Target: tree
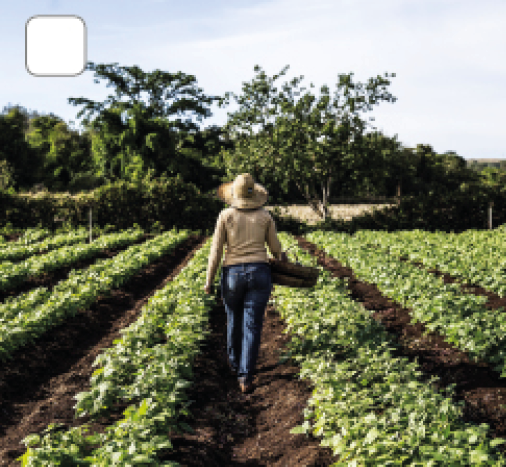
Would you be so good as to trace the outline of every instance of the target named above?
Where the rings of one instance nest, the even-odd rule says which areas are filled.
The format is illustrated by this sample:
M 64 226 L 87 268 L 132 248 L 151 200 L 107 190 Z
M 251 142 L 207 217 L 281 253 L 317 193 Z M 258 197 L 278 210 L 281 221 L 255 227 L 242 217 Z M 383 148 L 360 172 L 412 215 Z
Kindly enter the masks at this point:
M 223 170 L 224 162 L 220 151 L 223 149 L 234 150 L 234 143 L 229 137 L 222 127 L 215 125 L 212 126 L 195 133 L 188 133 L 182 136 L 181 150 L 193 148 L 199 153 L 202 160 L 209 165 Z
M 489 166 L 484 168 L 479 175 L 479 179 L 482 185 L 487 189 L 489 193 L 494 193 L 502 192 L 506 191 L 506 173 L 498 168 Z
M 467 167 L 466 161 L 451 150 L 444 154 L 437 154 L 430 145 L 419 144 L 414 148 L 404 148 L 403 150 L 408 156 L 407 162 L 408 166 L 408 181 L 411 194 L 435 194 L 448 195 L 460 189 L 462 185 L 474 184 L 479 183 L 479 176 L 471 167 Z
M 379 94 L 391 82 L 380 77 L 370 79 L 366 87 L 368 102 L 362 92 L 363 84 L 352 84 L 352 74 L 340 75 L 334 100 L 330 98 L 328 86 L 322 86 L 320 100 L 307 91 L 296 103 L 294 98 L 306 90 L 298 87 L 303 77 L 295 78 L 289 83 L 285 83 L 280 93 L 273 85 L 274 81 L 286 73 L 287 66 L 271 80 L 257 64 L 253 70 L 259 74 L 249 83 L 244 83 L 242 97 L 227 92 L 220 106 L 228 103 L 231 95 L 240 106 L 239 110 L 231 114 L 225 128 L 236 141 L 235 151 L 223 151 L 228 175 L 232 176 L 241 171 L 251 171 L 256 167 L 269 174 L 286 193 L 289 181 L 293 180 L 312 209 L 324 220 L 328 214 L 328 203 L 332 178 L 347 169 L 356 167 L 359 157 L 360 137 L 366 124 L 357 116 L 357 112 L 365 107 L 369 108 L 380 99 L 395 101 L 389 93 Z M 344 88 L 344 103 L 340 103 L 339 91 Z M 358 89 L 355 97 L 350 97 L 350 90 Z M 261 130 L 254 134 L 256 125 L 261 125 Z
M 179 133 L 180 138 L 180 142 L 178 143 L 179 151 L 186 159 L 186 174 L 183 174 L 183 178 L 197 185 L 203 192 L 215 191 L 216 187 L 222 182 L 226 174 L 224 167 L 224 162 L 220 153 L 222 149 L 234 149 L 234 143 L 228 139 L 221 128 L 217 126 L 213 126 L 196 133 Z
M 27 189 L 37 182 L 36 174 L 42 161 L 34 151 L 30 147 L 25 138 L 25 134 L 28 129 L 29 123 L 29 118 L 28 113 L 25 109 L 18 106 L 8 108 L 4 108 L 2 114 L 0 114 L 0 159 L 6 161 L 12 170 L 12 179 L 16 190 Z
M 59 178 L 63 171 L 63 177 L 68 184 L 70 177 L 63 161 L 64 157 L 62 153 L 68 137 L 66 125 L 61 118 L 51 114 L 51 115 L 35 117 L 31 120 L 30 128 L 32 129 L 27 135 L 27 141 L 32 149 L 36 151 L 43 162 L 39 167 L 37 173 L 37 180 L 52 190 L 56 190 L 61 187 Z
M 51 114 L 34 117 L 30 121 L 30 129 L 26 135 L 26 139 L 31 148 L 35 151 L 42 162 L 36 172 L 36 179 L 54 191 L 63 191 L 67 189 L 72 178 L 77 172 L 86 169 L 86 160 L 88 156 L 81 146 L 81 139 L 79 133 L 70 129 L 60 117 Z
M 361 147 L 359 153 L 363 155 L 362 164 L 359 169 L 361 173 L 369 180 L 374 191 L 373 195 L 392 196 L 401 196 L 403 192 L 403 185 L 409 186 L 411 180 L 414 174 L 413 157 L 410 152 L 405 149 L 397 139 L 397 134 L 392 138 L 386 136 L 380 132 L 376 131 L 371 133 L 365 134 L 360 139 Z M 364 188 L 358 183 L 357 188 L 359 191 Z
M 95 72 L 95 77 L 109 80 L 108 87 L 115 87 L 115 95 L 109 95 L 105 102 L 96 102 L 83 98 L 68 98 L 69 102 L 76 106 L 84 104 L 84 108 L 77 114 L 78 118 L 87 113 L 83 123 L 95 131 L 92 147 L 94 162 L 100 175 L 111 179 L 124 178 L 135 179 L 148 170 L 154 170 L 157 174 L 166 173 L 176 174 L 184 170 L 185 161 L 179 152 L 181 141 L 180 133 L 187 133 L 200 129 L 189 118 L 184 122 L 179 118 L 169 122 L 168 117 L 186 112 L 196 113 L 198 122 L 212 114 L 206 106 L 221 98 L 205 96 L 200 88 L 195 87 L 196 77 L 179 72 L 174 74 L 156 70 L 150 73 L 143 72 L 139 67 L 118 67 L 117 63 L 96 65 L 89 61 L 87 69 Z M 142 99 L 141 93 L 147 94 L 147 105 Z
M 13 169 L 8 162 L 4 159 L 0 159 L 0 190 L 7 191 L 14 188 Z

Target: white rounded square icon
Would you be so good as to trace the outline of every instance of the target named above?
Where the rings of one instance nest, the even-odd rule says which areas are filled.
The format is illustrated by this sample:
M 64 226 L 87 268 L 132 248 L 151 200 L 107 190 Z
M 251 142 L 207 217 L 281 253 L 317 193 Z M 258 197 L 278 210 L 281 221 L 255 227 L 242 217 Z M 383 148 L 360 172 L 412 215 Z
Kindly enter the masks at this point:
M 85 23 L 80 17 L 73 15 L 38 15 L 30 18 L 26 24 L 26 68 L 29 73 L 35 76 L 76 76 L 82 73 L 86 66 L 86 28 Z

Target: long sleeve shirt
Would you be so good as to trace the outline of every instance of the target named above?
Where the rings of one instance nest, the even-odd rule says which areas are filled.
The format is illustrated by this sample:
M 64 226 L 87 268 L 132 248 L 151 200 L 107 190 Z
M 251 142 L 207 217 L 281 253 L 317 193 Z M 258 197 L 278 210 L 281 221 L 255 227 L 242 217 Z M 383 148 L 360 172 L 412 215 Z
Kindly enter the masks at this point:
M 227 245 L 223 266 L 243 263 L 260 262 L 269 262 L 265 245 L 266 241 L 272 254 L 277 259 L 281 259 L 282 247 L 278 238 L 275 223 L 269 212 L 262 207 L 255 210 L 241 210 L 230 207 L 221 211 L 217 220 L 208 261 L 206 284 L 212 284 L 223 254 L 223 246 Z

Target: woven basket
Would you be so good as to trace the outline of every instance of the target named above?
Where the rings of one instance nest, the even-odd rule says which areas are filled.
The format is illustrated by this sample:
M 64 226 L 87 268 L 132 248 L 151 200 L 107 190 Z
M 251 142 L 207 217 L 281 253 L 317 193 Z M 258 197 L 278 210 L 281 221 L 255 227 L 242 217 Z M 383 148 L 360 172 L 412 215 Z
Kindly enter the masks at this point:
M 283 262 L 270 257 L 269 262 L 271 269 L 272 284 L 276 284 L 291 287 L 297 287 L 308 288 L 312 287 L 316 284 L 319 274 L 319 269 L 315 267 L 302 266 L 295 255 L 297 263 Z

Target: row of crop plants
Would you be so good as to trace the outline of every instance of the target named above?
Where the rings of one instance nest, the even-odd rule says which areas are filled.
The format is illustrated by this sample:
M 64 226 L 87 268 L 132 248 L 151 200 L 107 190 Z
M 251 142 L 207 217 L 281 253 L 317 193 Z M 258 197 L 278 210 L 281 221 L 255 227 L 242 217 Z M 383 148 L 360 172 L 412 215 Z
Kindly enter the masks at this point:
M 13 242 L 7 242 L 1 245 L 0 246 L 0 261 L 17 261 L 39 253 L 45 253 L 65 245 L 71 245 L 83 242 L 90 236 L 83 227 L 73 231 L 52 236 L 27 243 L 25 239 L 21 238 Z
M 26 244 L 26 245 L 37 242 L 50 235 L 51 235 L 51 231 L 47 229 L 37 228 L 29 228 L 25 230 L 21 236 L 15 243 L 22 244 Z M 0 235 L 0 242 L 3 247 L 13 242 L 7 242 L 3 236 L 4 235 Z
M 431 384 L 418 382 L 417 376 L 421 375 L 417 363 L 392 356 L 392 352 L 398 345 L 384 327 L 372 318 L 369 311 L 351 299 L 345 284 L 347 279 L 332 278 L 328 271 L 322 269 L 316 287 L 309 289 L 276 287 L 274 304 L 287 324 L 286 332 L 294 335 L 285 358 L 293 358 L 301 367 L 300 377 L 310 379 L 314 385 L 314 391 L 304 412 L 305 423 L 291 433 L 309 433 L 322 438 L 321 444 L 332 449 L 339 457 L 332 466 L 419 466 L 506 465 L 506 461 L 494 447 L 505 440 L 487 440 L 488 425 L 478 426 L 461 421 L 461 409 L 451 401 L 453 386 L 448 389 L 447 397 L 433 389 Z M 377 264 L 375 256 L 367 249 L 362 256 L 349 236 L 332 235 L 327 233 L 307 235 L 308 240 L 318 244 L 323 243 L 327 252 L 341 261 L 346 258 L 360 258 L 360 261 L 352 259 L 349 264 L 375 269 Z M 314 265 L 314 258 L 297 246 L 296 254 L 303 265 Z M 284 250 L 298 243 L 291 235 L 281 232 L 279 236 Z M 396 271 L 390 264 L 377 273 L 385 279 L 395 278 Z
M 156 237 L 140 245 L 134 245 L 110 259 L 102 259 L 85 269 L 71 271 L 67 280 L 61 281 L 50 291 L 44 287 L 35 289 L 16 297 L 10 297 L 0 304 L 0 361 L 11 357 L 13 352 L 20 347 L 32 341 L 71 316 L 75 316 L 79 310 L 91 306 L 100 295 L 109 295 L 112 290 L 120 287 L 147 265 L 155 261 L 172 250 L 189 236 L 188 230 L 178 231 L 172 230 Z M 109 236 L 109 246 L 133 243 L 143 235 L 142 230 L 131 229 Z
M 323 444 L 330 447 L 341 456 L 337 466 L 380 465 L 402 465 L 407 460 L 414 460 L 410 465 L 505 465 L 502 458 L 495 458 L 492 449 L 500 440 L 489 442 L 486 437 L 487 426 L 464 425 L 459 421 L 460 411 L 451 401 L 416 380 L 416 364 L 409 364 L 406 359 L 392 358 L 388 349 L 395 347 L 383 327 L 375 322 L 368 311 L 350 299 L 343 281 L 330 278 L 329 272 L 323 271 L 315 289 L 276 288 L 275 303 L 294 334 L 289 354 L 302 365 L 301 377 L 311 377 L 316 387 L 309 404 L 315 408 L 305 410 L 306 423 L 293 432 L 313 431 L 316 436 L 324 436 Z M 166 411 L 167 402 L 157 405 L 152 396 L 156 381 L 161 381 L 162 393 L 166 388 L 167 363 L 172 361 L 164 349 L 174 343 L 175 336 L 181 336 L 181 328 L 190 321 L 184 313 L 179 321 L 167 321 L 167 308 L 173 313 L 183 306 L 210 304 L 202 290 L 210 245 L 209 241 L 172 284 L 178 283 L 179 294 L 169 294 L 166 300 L 150 312 L 143 312 L 143 317 L 126 331 L 128 337 L 115 342 L 116 347 L 97 358 L 96 364 L 103 364 L 93 375 L 91 391 L 77 396 L 76 414 L 104 414 L 119 399 L 138 402 L 124 412 L 125 419 L 115 424 L 106 434 L 84 437 L 85 426 L 47 435 L 42 440 L 36 436 L 26 440 L 44 447 L 27 450 L 22 465 L 56 465 L 56 461 L 72 462 L 76 465 L 132 465 L 155 462 L 156 451 L 171 446 L 166 436 L 168 426 L 177 429 L 177 416 L 187 409 Z M 279 233 L 284 249 L 296 243 L 290 235 Z M 312 264 L 314 259 L 299 250 L 298 256 L 304 264 Z M 170 398 L 174 405 L 184 406 L 184 396 Z M 195 338 L 204 337 L 206 325 L 202 322 Z M 181 369 L 191 378 L 191 365 L 189 361 Z M 87 447 L 98 442 L 101 446 L 89 453 Z M 191 277 L 184 275 L 190 266 L 195 268 Z M 162 335 L 167 335 L 167 342 L 159 343 Z M 311 428 L 310 421 L 313 417 L 317 421 Z M 146 307 L 150 307 L 159 291 Z M 152 358 L 152 372 L 148 370 Z M 169 462 L 161 465 L 177 465 Z
M 506 335 L 506 315 L 501 307 L 497 310 L 489 310 L 483 305 L 488 301 L 488 297 L 465 294 L 458 283 L 445 284 L 443 278 L 435 275 L 408 262 L 401 262 L 398 257 L 386 254 L 383 250 L 362 243 L 358 238 L 341 233 L 311 232 L 306 238 L 348 267 L 352 268 L 357 278 L 375 284 L 382 293 L 403 306 L 411 309 L 412 324 L 423 323 L 427 329 L 426 333 L 434 331 L 443 336 L 447 342 L 468 353 L 470 357 L 476 361 L 481 359 L 492 365 L 495 370 L 501 373 L 501 377 L 506 376 L 506 349 L 503 343 Z
M 371 231 L 358 231 L 354 237 L 360 242 L 378 246 L 385 249 L 392 255 L 407 256 L 410 260 L 422 262 L 426 267 L 435 268 L 468 283 L 479 285 L 503 297 L 506 295 L 506 234 L 505 230 L 483 231 L 467 231 L 459 234 L 433 233 L 416 230 L 390 233 Z
M 40 256 L 33 256 L 21 262 L 17 263 L 9 261 L 3 261 L 0 265 L 0 291 L 4 291 L 11 290 L 25 281 L 30 277 L 36 277 L 76 263 L 82 261 L 92 258 L 98 254 L 104 249 L 109 249 L 120 248 L 131 244 L 145 236 L 143 230 L 139 229 L 130 229 L 120 233 L 113 233 L 99 238 L 91 243 L 82 243 L 74 244 L 62 247 Z
M 53 431 L 58 425 L 50 425 L 45 435 L 32 434 L 23 440 L 29 447 L 20 459 L 24 467 L 64 465 L 89 466 L 180 465 L 171 461 L 160 463 L 156 455 L 163 449 L 171 449 L 168 433 L 191 429 L 179 420 L 181 416 L 189 414 L 188 408 L 190 403 L 185 395 L 185 390 L 191 383 L 193 362 L 208 332 L 208 313 L 215 300 L 204 292 L 207 262 L 211 244 L 209 239 L 181 272 L 161 290 L 157 291 L 143 308 L 138 320 L 122 331 L 123 337 L 115 341 L 113 347 L 104 350 L 93 364 L 100 367 L 92 374 L 90 391 L 76 395 L 76 417 L 90 414 L 94 416 L 107 415 L 116 402 L 127 401 L 133 403 L 123 412 L 124 418 L 107 427 L 105 433 L 85 434 L 89 432 L 87 424 L 61 431 Z M 155 238 L 159 250 L 167 252 L 180 241 L 181 236 L 172 232 Z M 149 256 L 150 245 L 143 245 L 144 256 Z

